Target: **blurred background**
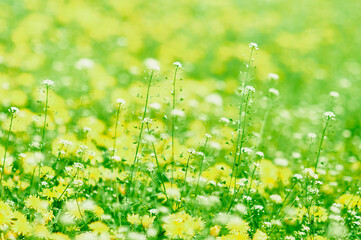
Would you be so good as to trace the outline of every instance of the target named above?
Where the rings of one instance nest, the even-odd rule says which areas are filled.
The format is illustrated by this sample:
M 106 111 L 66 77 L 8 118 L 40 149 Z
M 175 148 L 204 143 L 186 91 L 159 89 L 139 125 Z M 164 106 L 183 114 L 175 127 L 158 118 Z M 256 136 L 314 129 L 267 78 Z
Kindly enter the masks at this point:
M 254 84 L 261 87 L 269 73 L 277 73 L 280 77 L 278 86 L 285 109 L 300 106 L 319 105 L 323 109 L 330 91 L 340 92 L 342 104 L 336 112 L 341 113 L 345 127 L 358 132 L 360 113 L 360 93 L 361 53 L 360 49 L 361 35 L 361 1 L 355 0 L 340 1 L 336 0 L 293 1 L 275 0 L 258 0 L 250 1 L 228 0 L 186 0 L 178 1 L 156 0 L 152 1 L 136 0 L 129 1 L 113 0 L 106 1 L 60 0 L 53 1 L 41 0 L 0 0 L 0 87 L 1 102 L 4 107 L 14 104 L 24 106 L 29 103 L 23 92 L 29 92 L 29 88 L 47 78 L 56 82 L 58 92 L 65 96 L 84 87 L 84 91 L 92 90 L 92 97 L 98 99 L 106 97 L 107 91 L 115 86 L 124 88 L 142 79 L 145 60 L 150 58 L 158 60 L 162 71 L 166 73 L 171 67 L 172 62 L 179 61 L 184 65 L 183 78 L 210 84 L 215 82 L 224 83 L 231 89 L 228 93 L 232 94 L 233 89 L 238 85 L 239 71 L 244 70 L 249 54 L 248 43 L 253 42 L 258 43 L 260 50 L 254 55 L 255 77 Z M 7 90 L 19 87 L 23 89 L 16 92 Z M 224 88 L 220 88 L 221 95 Z

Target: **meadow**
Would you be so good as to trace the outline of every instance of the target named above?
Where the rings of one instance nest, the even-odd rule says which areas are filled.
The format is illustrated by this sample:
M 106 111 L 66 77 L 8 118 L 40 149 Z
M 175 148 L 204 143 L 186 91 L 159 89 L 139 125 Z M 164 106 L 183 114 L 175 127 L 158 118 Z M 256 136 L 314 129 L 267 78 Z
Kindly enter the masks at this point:
M 67 0 L 0 0 L 0 239 L 93 240 L 199 239 L 214 240 L 352 240 L 361 239 L 361 188 L 360 184 L 361 108 L 360 1 L 315 0 L 310 1 L 260 0 L 251 1 L 231 0 L 132 1 L 112 0 L 105 1 Z

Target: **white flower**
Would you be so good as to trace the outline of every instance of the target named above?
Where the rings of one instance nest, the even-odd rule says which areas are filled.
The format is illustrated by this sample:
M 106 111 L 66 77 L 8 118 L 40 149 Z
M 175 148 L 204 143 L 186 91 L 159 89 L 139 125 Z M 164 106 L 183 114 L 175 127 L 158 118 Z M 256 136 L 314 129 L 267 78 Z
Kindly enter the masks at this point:
M 182 64 L 179 62 L 177 61 L 173 63 L 173 66 L 176 66 L 178 68 L 182 68 Z
M 43 81 L 42 84 L 43 85 L 47 87 L 50 87 L 55 85 L 53 81 L 48 79 L 47 79 Z
M 259 48 L 258 49 L 258 44 L 256 43 L 252 42 L 250 43 L 249 44 L 249 48 L 251 49 L 258 50 Z
M 298 174 L 294 174 L 296 175 L 292 176 L 298 180 L 301 180 L 303 178 L 302 175 Z
M 250 148 L 246 147 L 242 147 L 241 152 L 248 154 L 252 154 L 253 152 L 254 151 Z
M 245 91 L 248 95 L 248 93 L 254 93 L 255 92 L 255 88 L 252 86 L 247 86 L 245 87 Z
M 81 187 L 83 185 L 83 181 L 81 180 L 76 179 L 76 180 L 73 181 L 74 186 L 77 187 Z
M 156 140 L 155 136 L 147 134 L 144 135 L 144 140 L 149 143 L 153 143 L 157 141 Z
M 220 118 L 220 122 L 226 123 L 226 124 L 230 122 L 230 120 L 228 118 L 222 117 Z
M 211 103 L 209 104 L 213 104 L 217 106 L 221 106 L 223 105 L 223 101 L 222 97 L 218 94 L 210 94 L 212 95 L 208 95 L 206 98 L 206 102 Z
M 339 93 L 335 91 L 331 91 L 329 94 L 330 96 L 334 98 L 338 98 L 339 97 Z
M 206 133 L 205 135 L 206 139 L 210 140 L 211 138 L 212 140 L 212 136 L 211 135 Z
M 76 162 L 75 164 L 74 162 L 74 167 L 79 169 L 83 169 L 84 167 L 84 165 L 80 163 Z
M 270 196 L 270 198 L 273 202 L 278 203 L 276 204 L 282 203 L 282 199 L 280 195 L 274 194 Z
M 119 105 L 123 105 L 127 103 L 126 102 L 125 100 L 121 98 L 117 98 L 116 101 Z
M 284 158 L 276 158 L 275 160 L 275 164 L 279 166 L 285 167 L 288 166 L 288 160 Z
M 11 108 L 7 110 L 14 115 L 18 113 L 19 113 L 19 109 L 16 107 L 9 107 Z
M 274 88 L 271 88 L 267 91 L 270 91 L 268 92 L 276 96 L 279 96 L 279 91 L 278 90 Z
M 263 158 L 264 158 L 264 153 L 260 151 L 257 151 L 256 154 L 258 157 Z
M 307 137 L 310 139 L 314 139 L 318 136 L 314 133 L 308 133 Z
M 279 75 L 274 73 L 269 73 L 268 75 L 268 79 L 271 80 L 277 80 L 275 81 L 279 80 Z
M 173 110 L 172 110 L 171 114 L 175 116 L 182 117 L 186 116 L 185 115 L 184 111 L 180 109 L 175 109 Z
M 74 144 L 70 141 L 62 139 L 60 139 L 59 142 L 60 144 L 66 147 L 68 146 L 72 146 Z
M 85 127 L 84 126 L 83 131 L 89 133 L 87 132 L 91 132 L 91 128 L 87 127 Z
M 187 150 L 190 155 L 192 155 L 196 154 L 196 150 L 191 148 Z
M 155 103 L 152 103 L 148 106 L 151 108 L 155 110 L 159 110 L 161 107 L 162 106 L 158 103 L 154 102 Z
M 159 72 L 160 70 L 159 63 L 156 59 L 150 58 L 149 58 L 145 60 L 145 65 L 147 69 L 152 71 Z
M 330 111 L 328 111 L 324 113 L 324 116 L 327 120 L 332 119 L 330 120 L 335 120 L 336 115 L 332 112 Z
M 310 176 L 311 177 L 315 179 L 318 179 L 318 175 L 310 168 L 305 168 L 304 171 L 305 174 Z
M 152 124 L 153 122 L 153 120 L 149 118 L 144 118 L 143 122 L 145 123 Z
M 94 64 L 93 60 L 86 58 L 81 58 L 83 59 L 79 59 L 75 64 L 75 67 L 79 70 L 88 69 L 92 68 L 94 65 Z

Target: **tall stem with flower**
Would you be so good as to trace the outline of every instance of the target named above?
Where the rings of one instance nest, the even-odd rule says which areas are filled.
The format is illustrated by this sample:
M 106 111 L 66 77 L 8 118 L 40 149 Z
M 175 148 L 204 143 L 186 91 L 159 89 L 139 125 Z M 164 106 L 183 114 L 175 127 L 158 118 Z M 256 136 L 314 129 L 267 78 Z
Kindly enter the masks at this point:
M 239 114 L 237 130 L 237 138 L 235 151 L 234 156 L 234 160 L 232 166 L 231 179 L 230 177 L 229 185 L 227 191 L 227 197 L 229 195 L 233 177 L 237 178 L 236 177 L 235 171 L 237 159 L 237 155 L 238 155 L 241 149 L 241 131 L 242 121 L 243 104 L 245 95 L 246 85 L 249 79 L 249 69 L 252 61 L 252 57 L 255 50 L 258 50 L 258 45 L 255 43 L 249 43 L 250 53 L 247 65 L 246 64 L 246 69 L 247 69 L 244 75 L 244 79 L 243 88 L 241 91 L 242 94 L 239 109 Z
M 16 115 L 19 111 L 19 109 L 15 107 L 12 107 L 8 110 L 10 114 L 10 122 L 8 130 L 7 139 L 5 145 L 4 157 L 3 160 L 2 165 L 2 169 L 0 178 L 1 190 L 1 196 L 3 196 L 3 183 L 2 185 L 3 176 L 5 169 L 6 160 L 10 137 L 13 124 L 13 121 Z
M 43 153 L 44 155 L 45 153 L 45 141 L 46 133 L 47 119 L 49 104 L 49 93 L 50 87 L 52 87 L 54 86 L 54 82 L 51 80 L 47 79 L 42 82 L 42 84 L 45 88 L 46 92 L 45 104 L 44 113 L 44 118 L 42 134 L 42 142 L 41 149 Z M 40 161 L 39 163 L 38 177 L 37 194 L 40 190 L 41 186 L 41 168 L 42 164 Z
M 175 133 L 176 117 L 175 113 L 176 99 L 176 81 L 177 77 L 178 69 L 182 68 L 182 64 L 179 62 L 174 62 L 173 64 L 175 67 L 174 75 L 172 83 L 173 83 L 172 98 L 172 128 L 171 133 L 172 145 L 172 149 L 171 170 L 171 185 L 173 184 L 174 178 L 175 159 L 174 154 L 175 156 L 175 141 L 174 143 Z
M 137 143 L 136 149 L 132 166 L 131 165 L 131 170 L 130 179 L 128 185 L 128 189 L 130 192 L 131 193 L 135 190 L 133 189 L 132 188 L 134 171 L 138 161 L 138 154 L 141 142 L 143 130 L 144 128 L 144 121 L 147 111 L 148 104 L 150 95 L 150 89 L 152 80 L 154 75 L 156 71 L 159 71 L 159 67 L 157 66 L 152 66 L 150 70 L 150 76 L 148 82 L 146 97 L 146 99 L 143 114 L 141 121 L 141 125 Z

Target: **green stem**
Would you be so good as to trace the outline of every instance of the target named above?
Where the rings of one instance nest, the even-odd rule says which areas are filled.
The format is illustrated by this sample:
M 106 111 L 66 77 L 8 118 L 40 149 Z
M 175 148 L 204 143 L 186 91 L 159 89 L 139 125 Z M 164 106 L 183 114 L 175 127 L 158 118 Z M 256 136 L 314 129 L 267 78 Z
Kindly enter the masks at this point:
M 46 130 L 47 116 L 48 109 L 49 91 L 49 87 L 47 84 L 46 89 L 46 102 L 45 106 L 44 121 L 43 127 L 42 140 L 42 151 L 44 155 L 45 145 L 45 134 Z M 37 194 L 38 194 L 41 189 L 41 166 L 42 164 L 40 160 L 39 165 L 39 172 L 38 170 L 39 175 L 38 177 Z
M 229 185 L 227 191 L 227 198 L 228 198 L 234 174 L 235 167 L 237 158 L 237 154 L 240 149 L 240 145 L 239 147 L 240 141 L 240 135 L 241 137 L 240 131 L 241 125 L 242 111 L 243 107 L 244 95 L 243 93 L 245 92 L 246 84 L 248 80 L 248 73 L 254 49 L 252 47 L 251 50 L 247 66 L 247 69 L 245 77 L 245 81 L 243 87 L 241 101 L 239 108 L 239 116 L 237 130 L 237 139 L 235 152 L 234 159 L 232 167 L 231 177 Z
M 329 121 L 329 119 L 327 119 L 325 126 L 323 130 L 319 146 L 316 160 L 315 167 L 315 173 L 317 173 L 317 168 L 319 160 L 321 150 L 322 146 L 322 145 L 326 131 Z
M 3 196 L 3 186 L 2 182 L 3 178 L 3 174 L 5 170 L 5 165 L 7 153 L 9 142 L 12 126 L 13 123 L 14 113 L 11 113 L 10 123 L 9 127 L 8 132 L 4 153 L 4 157 L 3 159 L 1 175 L 0 179 L 1 189 L 1 196 Z
M 203 156 L 201 162 L 200 169 L 199 173 L 196 187 L 195 192 L 195 199 L 196 199 L 198 195 L 198 191 L 199 183 L 202 171 L 204 161 L 205 157 L 205 150 L 208 142 L 208 138 L 207 137 L 203 148 Z
M 172 141 L 172 160 L 171 165 L 172 163 L 171 174 L 171 186 L 172 186 L 174 178 L 174 169 L 175 161 L 174 157 L 175 153 L 174 139 L 175 125 L 176 121 L 176 117 L 174 113 L 175 109 L 176 99 L 176 79 L 178 68 L 178 66 L 176 66 L 173 81 L 173 89 L 172 94 L 173 98 L 172 109 L 172 131 L 171 135 Z
M 137 157 L 141 141 L 143 129 L 144 127 L 144 120 L 146 115 L 149 98 L 149 95 L 152 78 L 153 78 L 154 70 L 152 70 L 148 83 L 146 98 L 146 100 L 143 114 L 141 124 L 140 133 L 139 133 L 137 145 L 135 154 L 133 162 L 131 169 L 131 175 L 130 177 L 128 189 L 129 189 L 131 193 L 133 191 L 131 188 L 133 181 L 134 170 L 137 163 Z

